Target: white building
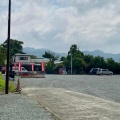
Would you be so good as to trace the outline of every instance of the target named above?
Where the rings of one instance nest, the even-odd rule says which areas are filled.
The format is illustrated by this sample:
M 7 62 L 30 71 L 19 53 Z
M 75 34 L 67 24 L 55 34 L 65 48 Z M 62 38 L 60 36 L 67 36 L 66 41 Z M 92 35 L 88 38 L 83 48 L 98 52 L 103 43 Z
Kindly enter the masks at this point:
M 35 64 L 39 64 L 43 62 L 46 63 L 50 61 L 47 59 L 41 58 L 35 59 L 31 59 L 30 55 L 26 54 L 18 54 L 20 53 L 16 54 L 12 57 L 13 59 L 13 63 L 17 63 L 21 62 L 23 64 L 29 64 L 34 63 Z

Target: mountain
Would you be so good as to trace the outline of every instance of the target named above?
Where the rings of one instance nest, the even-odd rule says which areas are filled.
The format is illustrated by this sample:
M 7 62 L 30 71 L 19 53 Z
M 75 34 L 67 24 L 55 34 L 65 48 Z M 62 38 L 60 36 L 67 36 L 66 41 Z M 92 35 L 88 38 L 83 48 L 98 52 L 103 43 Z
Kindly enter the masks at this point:
M 92 51 L 83 51 L 84 54 L 87 55 L 89 54 L 95 56 L 93 57 L 98 56 L 100 56 L 106 58 L 104 59 L 109 58 L 113 58 L 116 62 L 120 62 L 120 54 L 115 54 L 109 53 L 105 53 L 100 50 L 96 50 Z
M 24 49 L 23 47 L 23 52 L 27 53 L 28 54 L 37 56 L 38 58 L 42 58 L 42 55 L 45 54 L 45 51 L 49 51 L 54 52 L 48 49 L 43 48 L 37 49 L 29 47 L 25 47 Z M 68 55 L 65 53 L 59 53 L 53 52 L 57 54 L 55 55 L 59 55 L 60 57 Z
M 109 58 L 113 58 L 116 62 L 120 62 L 120 54 L 105 53 L 100 50 L 96 50 L 92 51 L 82 51 L 85 55 L 89 55 L 88 54 L 95 56 L 93 57 L 98 56 L 100 56 L 106 58 L 104 59 Z M 23 47 L 23 52 L 27 53 L 28 54 L 37 56 L 38 58 L 42 58 L 42 55 L 45 54 L 45 51 L 49 51 L 54 52 L 48 49 L 43 48 L 37 49 L 29 47 L 25 47 L 24 49 Z M 67 56 L 67 53 L 59 53 L 53 52 L 55 53 L 61 57 L 61 56 L 65 56 L 63 57 Z

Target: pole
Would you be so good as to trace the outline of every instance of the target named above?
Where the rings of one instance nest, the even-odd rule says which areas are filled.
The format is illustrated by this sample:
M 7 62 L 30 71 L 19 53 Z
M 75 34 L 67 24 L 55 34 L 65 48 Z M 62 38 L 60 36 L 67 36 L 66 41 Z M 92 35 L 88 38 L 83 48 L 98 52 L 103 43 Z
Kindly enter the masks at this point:
M 72 51 L 71 53 L 71 75 L 72 73 Z
M 10 30 L 11 16 L 11 0 L 9 0 L 8 14 L 8 33 L 7 46 L 7 62 L 6 73 L 6 77 L 5 90 L 5 94 L 8 94 L 9 89 L 8 91 L 9 87 L 9 73 L 10 59 Z

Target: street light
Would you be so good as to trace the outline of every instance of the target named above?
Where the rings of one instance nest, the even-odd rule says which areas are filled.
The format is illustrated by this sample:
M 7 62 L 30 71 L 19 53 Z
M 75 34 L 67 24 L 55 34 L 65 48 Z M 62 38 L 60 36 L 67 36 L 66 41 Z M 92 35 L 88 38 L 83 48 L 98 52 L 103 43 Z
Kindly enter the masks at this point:
M 10 30 L 11 16 L 11 0 L 9 0 L 8 14 L 8 33 L 7 46 L 7 62 L 6 73 L 6 77 L 5 90 L 5 94 L 8 94 L 9 84 L 9 70 L 10 62 L 9 64 L 10 60 Z

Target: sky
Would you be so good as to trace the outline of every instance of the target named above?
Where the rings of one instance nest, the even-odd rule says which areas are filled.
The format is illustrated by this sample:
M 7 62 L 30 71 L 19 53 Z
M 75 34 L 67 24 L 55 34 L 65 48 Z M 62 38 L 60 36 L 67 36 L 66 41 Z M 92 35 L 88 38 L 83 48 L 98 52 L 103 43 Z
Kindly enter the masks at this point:
M 49 49 L 55 52 L 67 53 L 69 50 L 71 45 L 76 44 L 81 52 L 86 50 L 91 51 L 98 49 L 104 52 L 109 53 L 116 53 L 114 54 L 120 53 L 120 0 L 11 0 L 12 4 L 11 9 L 12 9 L 11 16 L 11 39 L 15 39 L 24 42 L 23 47 L 44 48 Z M 8 14 L 8 0 L 0 0 L 0 44 L 4 42 L 7 38 Z

